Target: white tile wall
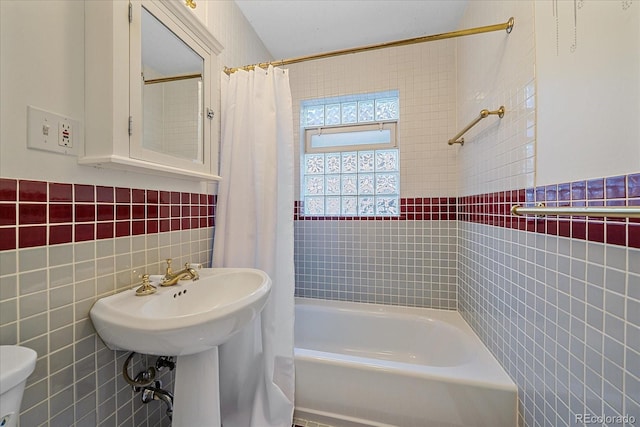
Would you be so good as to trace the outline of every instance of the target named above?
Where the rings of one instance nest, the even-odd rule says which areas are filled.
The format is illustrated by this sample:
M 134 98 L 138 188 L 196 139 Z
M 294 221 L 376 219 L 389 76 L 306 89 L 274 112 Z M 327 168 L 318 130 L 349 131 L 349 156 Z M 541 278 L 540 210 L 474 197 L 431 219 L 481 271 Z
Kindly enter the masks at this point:
M 201 85 L 199 79 L 190 79 L 159 85 L 164 87 L 164 96 L 166 100 L 162 120 L 164 125 L 163 142 L 164 151 L 176 156 L 189 159 L 201 159 L 203 155 L 201 147 L 192 141 L 198 141 L 201 127 L 197 118 L 201 116 L 201 120 L 206 120 L 204 112 L 200 112 L 193 100 L 199 98 Z
M 515 17 L 515 25 L 511 34 L 501 31 L 467 37 L 458 39 L 457 92 L 458 108 L 457 122 L 460 129 L 477 117 L 482 109 L 496 110 L 503 104 L 507 112 L 502 120 L 493 115 L 483 120 L 465 135 L 465 146 L 456 148 L 459 153 L 459 196 L 463 196 L 530 187 L 534 185 L 535 163 L 535 54 L 533 1 L 483 1 L 470 3 L 460 25 L 462 29 L 505 22 L 511 17 Z
M 455 41 L 446 40 L 434 42 L 379 50 L 289 65 L 293 105 L 296 158 L 299 153 L 299 109 L 301 100 L 392 90 L 400 90 L 399 146 L 401 155 L 401 197 L 423 197 L 450 196 L 456 193 L 457 180 L 456 151 L 447 145 L 447 140 L 456 132 L 455 111 L 456 78 L 455 69 L 456 53 Z M 295 173 L 297 188 L 300 189 L 299 173 Z

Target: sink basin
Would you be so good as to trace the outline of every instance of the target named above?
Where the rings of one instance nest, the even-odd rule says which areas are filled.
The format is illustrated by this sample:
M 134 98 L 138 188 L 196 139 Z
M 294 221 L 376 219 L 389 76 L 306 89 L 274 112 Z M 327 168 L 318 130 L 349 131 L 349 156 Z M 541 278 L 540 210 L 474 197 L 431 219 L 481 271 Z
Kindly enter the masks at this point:
M 114 350 L 125 350 L 154 355 L 179 356 L 195 354 L 212 349 L 221 344 L 251 321 L 264 308 L 271 289 L 271 281 L 268 275 L 262 271 L 254 269 L 220 268 L 206 268 L 198 271 L 200 279 L 196 281 L 182 281 L 173 286 L 162 287 L 157 284 L 157 293 L 145 296 L 136 296 L 133 289 L 99 299 L 90 310 L 90 316 L 97 332 L 108 347 Z

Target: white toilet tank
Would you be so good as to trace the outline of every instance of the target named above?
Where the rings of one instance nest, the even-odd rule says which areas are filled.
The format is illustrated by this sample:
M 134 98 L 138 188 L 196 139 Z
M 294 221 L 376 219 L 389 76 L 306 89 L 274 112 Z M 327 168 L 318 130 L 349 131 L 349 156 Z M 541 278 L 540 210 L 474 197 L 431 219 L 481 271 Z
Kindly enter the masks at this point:
M 0 427 L 12 427 L 16 426 L 23 394 L 27 378 L 34 371 L 37 355 L 35 351 L 29 348 L 13 345 L 2 345 L 0 348 Z

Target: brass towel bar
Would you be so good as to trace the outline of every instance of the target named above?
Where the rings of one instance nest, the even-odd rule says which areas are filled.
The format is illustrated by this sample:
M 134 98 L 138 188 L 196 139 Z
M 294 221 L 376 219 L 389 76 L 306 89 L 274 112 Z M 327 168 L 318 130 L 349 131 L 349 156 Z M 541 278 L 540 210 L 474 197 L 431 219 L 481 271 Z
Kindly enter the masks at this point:
M 627 218 L 640 218 L 640 206 L 599 206 L 577 207 L 548 207 L 543 204 L 539 204 L 534 207 L 523 207 L 518 205 L 512 206 L 511 213 L 518 216 L 529 215 L 543 216 L 550 215 L 575 216 L 596 217 Z
M 464 138 L 461 138 L 463 135 L 480 121 L 490 115 L 498 115 L 499 118 L 503 118 L 505 111 L 504 106 L 501 106 L 498 110 L 492 111 L 485 109 L 481 110 L 479 116 L 470 123 L 462 130 L 452 138 L 448 142 L 449 146 L 457 143 L 462 145 L 464 145 Z

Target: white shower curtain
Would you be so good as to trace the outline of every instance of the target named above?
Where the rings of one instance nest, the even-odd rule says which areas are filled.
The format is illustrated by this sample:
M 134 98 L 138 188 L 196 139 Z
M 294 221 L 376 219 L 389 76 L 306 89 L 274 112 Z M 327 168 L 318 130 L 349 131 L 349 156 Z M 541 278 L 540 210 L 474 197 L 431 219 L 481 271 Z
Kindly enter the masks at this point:
M 220 173 L 222 180 L 219 185 L 213 254 L 213 267 L 253 267 L 265 271 L 272 278 L 272 289 L 267 305 L 258 319 L 220 347 L 220 387 L 222 420 L 224 427 L 291 427 L 294 404 L 293 326 L 294 310 L 293 211 L 293 135 L 292 103 L 287 70 L 270 67 L 249 72 L 239 71 L 229 76 L 222 74 L 221 157 Z

